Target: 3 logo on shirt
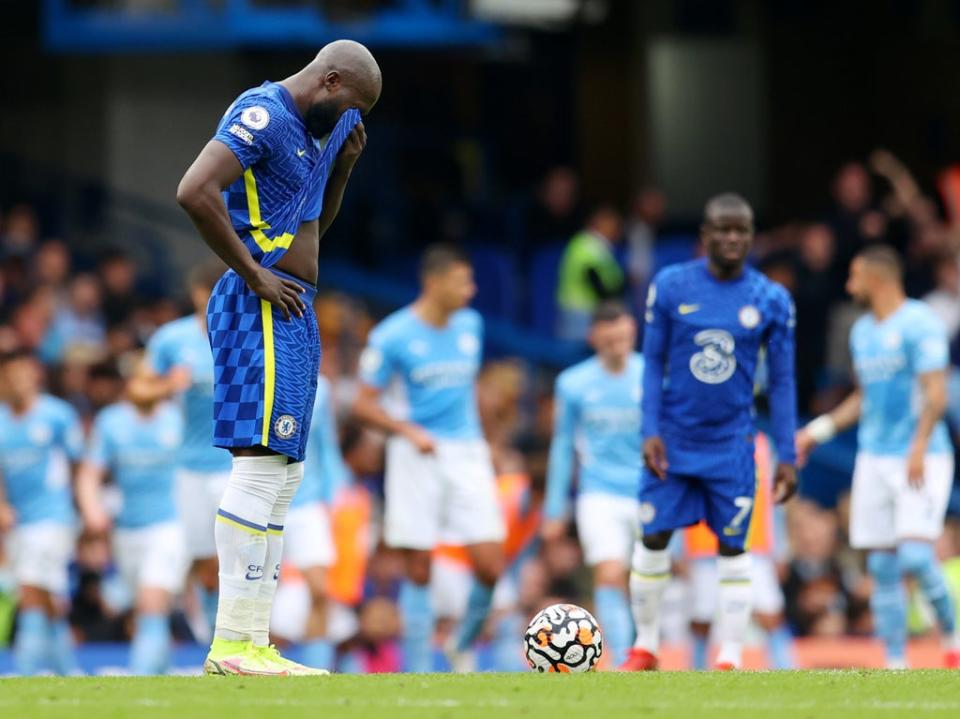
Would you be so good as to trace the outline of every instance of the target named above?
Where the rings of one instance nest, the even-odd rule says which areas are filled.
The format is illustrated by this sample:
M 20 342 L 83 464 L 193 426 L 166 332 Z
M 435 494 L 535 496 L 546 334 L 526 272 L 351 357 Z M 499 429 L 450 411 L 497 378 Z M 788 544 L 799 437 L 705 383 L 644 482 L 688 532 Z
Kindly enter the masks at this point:
M 707 384 L 720 384 L 731 378 L 736 369 L 737 363 L 734 355 L 735 343 L 733 336 L 727 331 L 719 329 L 709 329 L 698 332 L 694 337 L 695 344 L 703 349 L 692 356 L 689 363 L 690 370 L 696 379 Z

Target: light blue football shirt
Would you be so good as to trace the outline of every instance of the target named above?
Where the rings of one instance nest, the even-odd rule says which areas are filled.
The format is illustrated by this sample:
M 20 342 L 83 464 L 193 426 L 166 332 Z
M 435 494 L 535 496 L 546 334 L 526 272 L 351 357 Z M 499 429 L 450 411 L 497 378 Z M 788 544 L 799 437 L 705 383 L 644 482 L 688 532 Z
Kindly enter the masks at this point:
M 374 328 L 360 362 L 360 374 L 362 381 L 381 390 L 387 388 L 394 379 L 400 379 L 411 421 L 423 427 L 435 437 L 445 439 L 477 439 L 482 436 L 476 404 L 476 378 L 481 362 L 483 325 L 481 316 L 473 309 L 462 309 L 451 315 L 445 328 L 437 328 L 424 323 L 409 306 L 390 315 Z
M 318 502 L 330 503 L 340 487 L 348 481 L 348 473 L 340 452 L 332 404 L 331 388 L 327 379 L 321 375 L 318 380 L 317 393 L 307 443 L 304 465 L 304 476 L 290 506 L 295 507 Z
M 0 471 L 7 499 L 16 512 L 18 524 L 29 524 L 44 521 L 72 524 L 75 519 L 72 497 L 70 464 L 79 460 L 82 454 L 83 433 L 77 413 L 68 403 L 49 395 L 40 395 L 31 408 L 22 415 L 16 415 L 8 404 L 0 405 Z
M 556 379 L 554 433 L 550 449 L 545 514 L 548 519 L 558 518 L 564 515 L 574 471 L 574 454 L 579 464 L 579 492 L 608 494 L 633 499 L 638 496 L 641 467 L 641 395 L 644 361 L 640 353 L 632 353 L 622 373 L 611 374 L 596 356 L 564 370 Z
M 920 301 L 908 300 L 891 315 L 880 323 L 870 312 L 857 320 L 851 331 L 850 344 L 856 376 L 863 395 L 863 400 L 858 435 L 859 451 L 881 455 L 906 455 L 913 439 L 922 407 L 922 391 L 917 376 L 928 372 L 945 369 L 949 362 L 948 340 L 944 326 L 929 307 Z M 936 426 L 929 441 L 928 452 L 932 454 L 952 453 L 946 425 L 942 420 Z
M 175 367 L 185 367 L 190 371 L 192 382 L 190 388 L 179 397 L 178 401 L 182 409 L 185 426 L 183 442 L 178 451 L 177 464 L 183 468 L 202 473 L 229 472 L 232 465 L 232 458 L 229 451 L 213 446 L 214 366 L 209 341 L 195 314 L 168 323 L 159 328 L 150 339 L 147 348 L 147 357 L 154 371 L 160 374 L 166 374 Z
M 177 451 L 183 436 L 183 419 L 177 408 L 169 403 L 158 405 L 149 416 L 142 414 L 131 404 L 124 402 L 105 407 L 96 417 L 86 460 L 110 472 L 122 498 L 121 508 L 115 519 L 116 526 L 122 528 L 139 528 L 153 524 L 175 520 L 177 516 L 174 497 L 174 475 Z

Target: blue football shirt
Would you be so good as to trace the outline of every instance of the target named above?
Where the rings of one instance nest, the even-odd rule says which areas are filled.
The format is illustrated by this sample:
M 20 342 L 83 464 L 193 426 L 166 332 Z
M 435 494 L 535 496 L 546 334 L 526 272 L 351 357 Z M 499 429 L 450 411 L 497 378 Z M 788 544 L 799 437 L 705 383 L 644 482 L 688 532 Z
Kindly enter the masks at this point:
M 83 434 L 77 413 L 68 403 L 49 395 L 41 395 L 27 412 L 21 415 L 16 415 L 8 404 L 0 405 L 0 470 L 7 500 L 15 510 L 18 524 L 29 524 L 42 521 L 52 521 L 70 525 L 74 520 L 71 480 L 71 463 L 79 460 L 82 454 Z
M 462 309 L 451 315 L 446 327 L 438 328 L 428 325 L 408 306 L 390 315 L 373 329 L 360 362 L 360 376 L 363 382 L 382 390 L 387 388 L 394 379 L 400 382 L 411 421 L 423 427 L 435 437 L 447 439 L 476 439 L 482 436 L 476 404 L 476 379 L 481 363 L 483 325 L 481 316 L 473 309 Z
M 289 248 L 301 223 L 319 217 L 324 190 L 337 156 L 344 142 L 361 118 L 358 110 L 352 108 L 344 112 L 325 144 L 310 135 L 289 91 L 278 83 L 266 82 L 259 87 L 248 90 L 239 96 L 221 119 L 213 139 L 225 144 L 234 154 L 243 168 L 243 176 L 224 191 L 224 200 L 233 226 L 253 257 L 264 267 L 272 267 Z
M 330 503 L 340 487 L 348 482 L 348 472 L 341 456 L 335 423 L 330 383 L 321 375 L 318 380 L 317 393 L 307 442 L 303 480 L 294 497 L 291 506 L 300 506 L 317 502 Z
M 761 348 L 766 349 L 773 442 L 780 462 L 795 462 L 796 404 L 794 370 L 794 312 L 792 300 L 784 288 L 747 266 L 735 280 L 721 281 L 711 274 L 704 258 L 664 268 L 655 277 L 648 294 L 643 354 L 645 359 L 642 436 L 663 436 L 672 473 L 697 475 L 706 466 L 717 466 L 716 458 L 754 435 L 754 384 Z
M 880 323 L 870 312 L 858 319 L 851 330 L 850 345 L 856 375 L 863 397 L 858 434 L 859 451 L 882 455 L 906 455 L 916 431 L 922 405 L 922 393 L 917 376 L 928 372 L 946 369 L 950 361 L 946 328 L 928 306 L 918 300 L 908 300 L 891 315 Z M 940 420 L 931 435 L 928 446 L 928 453 L 953 453 L 945 423 Z
M 639 353 L 633 353 L 622 372 L 614 375 L 606 369 L 598 357 L 593 357 L 569 368 L 560 374 L 556 380 L 554 430 L 550 449 L 545 516 L 550 519 L 561 517 L 566 512 L 566 502 L 574 471 L 574 454 L 579 463 L 578 488 L 580 493 L 602 493 L 633 499 L 638 494 L 641 465 L 641 417 L 640 404 L 644 359 Z
M 120 510 L 115 519 L 116 526 L 122 528 L 137 528 L 177 519 L 174 496 L 174 469 L 183 432 L 183 421 L 179 409 L 168 403 L 158 405 L 149 416 L 141 414 L 131 404 L 124 402 L 105 407 L 96 417 L 86 459 L 95 466 L 108 470 L 121 493 L 122 501 Z
M 194 314 L 168 323 L 159 328 L 150 339 L 147 348 L 147 358 L 154 371 L 160 374 L 166 374 L 176 367 L 186 367 L 191 374 L 191 385 L 177 400 L 181 408 L 185 427 L 183 441 L 178 450 L 177 465 L 195 472 L 209 473 L 230 471 L 232 463 L 231 454 L 227 450 L 213 446 L 214 367 L 212 354 L 207 336 Z

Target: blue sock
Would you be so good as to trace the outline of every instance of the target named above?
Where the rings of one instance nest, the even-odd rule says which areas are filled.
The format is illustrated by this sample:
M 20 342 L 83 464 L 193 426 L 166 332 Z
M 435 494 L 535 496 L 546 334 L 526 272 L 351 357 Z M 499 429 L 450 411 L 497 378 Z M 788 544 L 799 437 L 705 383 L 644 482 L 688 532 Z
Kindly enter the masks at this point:
M 21 612 L 19 616 L 14 651 L 15 666 L 18 673 L 24 675 L 32 675 L 45 666 L 48 659 L 48 655 L 51 633 L 49 620 L 45 612 L 38 609 L 30 609 Z
M 767 649 L 770 663 L 773 669 L 791 669 L 795 668 L 795 663 L 793 655 L 793 638 L 788 628 L 784 625 L 780 625 L 772 631 L 768 632 L 767 637 Z
M 310 667 L 331 670 L 334 668 L 334 656 L 335 654 L 333 645 L 326 638 L 306 639 L 301 648 L 300 656 L 303 663 Z
M 632 645 L 634 632 L 633 621 L 628 600 L 624 591 L 618 588 L 609 586 L 596 586 L 594 592 L 594 602 L 606 647 L 611 652 L 613 667 L 618 667 L 626 660 L 628 651 Z
M 170 639 L 169 616 L 160 614 L 141 614 L 136 619 L 136 630 L 133 639 L 130 652 L 130 672 L 137 675 L 148 675 L 163 674 L 168 667 L 170 648 Z
M 512 612 L 501 617 L 496 623 L 494 633 L 493 650 L 495 670 L 503 672 L 514 672 L 529 669 L 522 655 L 522 644 L 518 643 L 517 637 L 523 637 L 524 625 L 524 618 L 516 612 Z
M 52 633 L 51 658 L 54 669 L 58 674 L 65 676 L 72 674 L 77 670 L 73 636 L 68 622 L 64 617 L 52 622 L 51 629 Z
M 897 556 L 901 572 L 915 577 L 923 593 L 935 610 L 941 630 L 945 634 L 951 634 L 955 631 L 956 617 L 954 603 L 944 578 L 941 567 L 936 557 L 934 546 L 927 542 L 907 540 L 900 544 L 897 551 Z
M 877 634 L 884 643 L 888 662 L 904 662 L 905 658 L 907 632 L 906 625 L 906 595 L 901 577 L 900 568 L 896 554 L 892 552 L 873 551 L 868 554 L 867 564 L 868 570 L 874 581 L 874 587 L 871 599 L 871 605 Z
M 709 645 L 708 636 L 702 636 L 694 632 L 692 640 L 692 668 L 695 670 L 705 670 L 708 666 L 708 655 Z
M 433 661 L 432 638 L 434 627 L 434 621 L 429 587 L 406 580 L 401 585 L 398 601 L 404 627 L 402 645 L 404 660 L 404 670 L 408 672 L 424 673 L 433 671 Z
M 493 593 L 493 587 L 488 586 L 474 579 L 469 597 L 465 614 L 459 629 L 456 646 L 458 650 L 463 651 L 471 648 L 482 631 L 492 603 Z

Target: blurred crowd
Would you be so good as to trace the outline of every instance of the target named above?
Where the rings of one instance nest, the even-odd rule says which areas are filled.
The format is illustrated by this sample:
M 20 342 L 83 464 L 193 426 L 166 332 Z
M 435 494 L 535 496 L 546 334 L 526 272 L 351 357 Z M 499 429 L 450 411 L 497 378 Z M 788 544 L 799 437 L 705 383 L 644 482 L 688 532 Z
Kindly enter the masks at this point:
M 798 394 L 802 413 L 820 413 L 830 408 L 850 387 L 847 331 L 859 312 L 844 294 L 848 261 L 865 245 L 882 242 L 894 245 L 906 259 L 908 292 L 929 302 L 948 326 L 955 347 L 960 324 L 960 227 L 952 216 L 951 177 L 942 178 L 937 199 L 888 151 L 876 151 L 865 161 L 840 166 L 830 186 L 830 201 L 818 215 L 772 228 L 760 225 L 754 251 L 755 264 L 790 290 L 797 304 Z M 161 325 L 191 311 L 185 287 L 170 277 L 168 294 L 144 291 L 144 271 L 120 248 L 92 256 L 62 240 L 44 235 L 43 223 L 29 204 L 0 208 L 0 353 L 25 348 L 43 360 L 46 390 L 70 402 L 88 429 L 96 411 L 120 398 L 135 354 Z M 323 354 L 321 371 L 331 382 L 342 453 L 354 479 L 344 506 L 368 508 L 344 536 L 354 550 L 341 552 L 343 566 L 333 569 L 338 593 L 329 629 L 340 647 L 341 668 L 359 671 L 387 671 L 399 668 L 396 641 L 401 629 L 395 602 L 402 571 L 401 561 L 379 541 L 379 510 L 382 494 L 383 439 L 349 417 L 360 353 L 377 316 L 360 298 L 321 292 L 316 304 Z M 657 244 L 669 215 L 668 197 L 654 187 L 640 189 L 626 213 L 609 204 L 584 213 L 576 172 L 562 166 L 549 171 L 525 212 L 521 263 L 544 247 L 561 247 L 556 279 L 557 335 L 582 340 L 587 316 L 601 300 L 620 296 L 639 307 L 656 266 Z M 487 361 L 478 384 L 479 410 L 499 476 L 520 478 L 521 509 L 513 519 L 519 543 L 512 555 L 514 591 L 497 618 L 517 632 L 519 622 L 555 599 L 589 604 L 590 582 L 574 535 L 543 545 L 534 530 L 542 494 L 551 432 L 553 371 L 520 358 Z M 776 516 L 781 529 L 775 553 L 786 601 L 786 620 L 794 636 L 869 635 L 872 629 L 868 600 L 870 588 L 861 557 L 847 544 L 845 497 L 835 504 L 802 497 Z M 130 601 L 117 589 L 108 542 L 103 537 L 80 535 L 72 571 L 70 624 L 78 641 L 122 641 L 130 637 Z M 15 597 L 0 551 L 0 645 L 9 641 L 14 625 Z M 938 549 L 954 587 L 960 592 L 960 531 L 952 519 Z M 190 596 L 184 599 L 175 626 L 179 638 L 198 637 Z M 931 626 L 930 613 L 918 604 L 912 626 L 920 634 Z M 296 603 L 296 577 L 285 576 L 290 601 Z M 683 583 L 684 556 L 677 552 L 678 582 Z M 960 400 L 950 403 L 958 415 Z

